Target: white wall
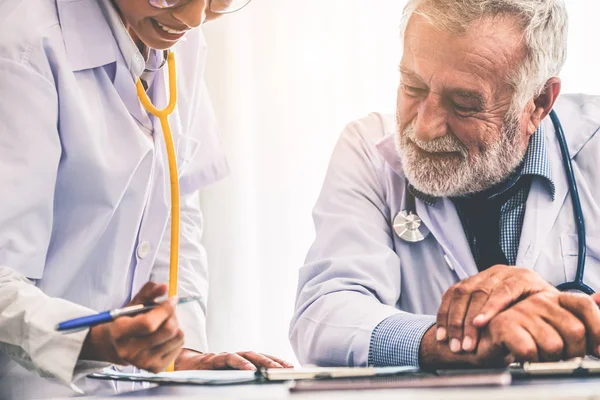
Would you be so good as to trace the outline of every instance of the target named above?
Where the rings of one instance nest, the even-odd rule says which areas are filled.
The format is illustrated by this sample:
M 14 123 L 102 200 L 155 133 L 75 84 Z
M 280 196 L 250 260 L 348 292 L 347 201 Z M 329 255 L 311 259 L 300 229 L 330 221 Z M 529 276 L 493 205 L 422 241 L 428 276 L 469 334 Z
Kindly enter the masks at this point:
M 202 200 L 206 222 L 205 241 L 211 265 L 211 289 L 209 309 L 209 341 L 213 351 L 233 351 L 251 349 L 279 355 L 294 360 L 287 338 L 288 325 L 292 314 L 296 287 L 297 271 L 313 238 L 311 210 L 319 191 L 331 151 L 339 133 L 345 124 L 372 111 L 393 111 L 397 81 L 397 66 L 401 55 L 398 36 L 398 27 L 404 0 L 254 0 L 246 9 L 207 25 L 205 30 L 209 48 L 209 57 L 206 76 L 222 131 L 222 136 L 232 168 L 231 177 L 203 191 Z M 563 91 L 600 93 L 600 52 L 597 45 L 600 0 L 567 0 L 571 18 L 569 58 L 563 74 Z

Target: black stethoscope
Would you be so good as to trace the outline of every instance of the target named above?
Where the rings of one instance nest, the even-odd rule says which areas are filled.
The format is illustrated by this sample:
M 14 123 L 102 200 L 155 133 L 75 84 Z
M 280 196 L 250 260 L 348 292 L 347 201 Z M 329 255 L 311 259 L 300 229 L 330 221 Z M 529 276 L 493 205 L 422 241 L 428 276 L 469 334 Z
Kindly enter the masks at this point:
M 578 249 L 577 268 L 575 278 L 573 281 L 560 284 L 556 288 L 562 291 L 571 291 L 576 290 L 590 295 L 596 292 L 583 282 L 583 278 L 585 266 L 586 246 L 586 239 L 584 219 L 579 195 L 569 152 L 562 125 L 555 111 L 551 110 L 550 116 L 559 142 L 573 207 L 574 216 L 577 229 L 578 243 Z M 425 239 L 430 232 L 416 213 L 415 202 L 414 196 L 407 189 L 406 209 L 398 213 L 394 219 L 393 224 L 393 228 L 395 232 L 401 239 L 411 243 L 419 242 Z

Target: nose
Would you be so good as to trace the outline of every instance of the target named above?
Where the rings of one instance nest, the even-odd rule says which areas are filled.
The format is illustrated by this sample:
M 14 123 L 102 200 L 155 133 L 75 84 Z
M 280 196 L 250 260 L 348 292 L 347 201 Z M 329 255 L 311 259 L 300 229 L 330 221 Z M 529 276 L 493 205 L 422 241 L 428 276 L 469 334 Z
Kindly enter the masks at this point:
M 206 17 L 206 11 L 209 4 L 209 0 L 191 0 L 190 2 L 182 6 L 173 9 L 172 14 L 174 17 L 186 25 L 191 28 L 195 28 L 201 25 L 205 21 Z
M 431 141 L 447 134 L 447 112 L 441 101 L 440 97 L 431 93 L 422 102 L 419 107 L 417 116 L 414 127 L 416 138 L 422 141 Z

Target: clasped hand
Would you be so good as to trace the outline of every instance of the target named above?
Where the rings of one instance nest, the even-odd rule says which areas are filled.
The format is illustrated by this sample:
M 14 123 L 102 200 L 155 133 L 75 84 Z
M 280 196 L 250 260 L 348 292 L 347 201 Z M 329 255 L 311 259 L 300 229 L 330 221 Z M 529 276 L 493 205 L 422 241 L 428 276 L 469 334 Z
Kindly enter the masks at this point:
M 453 353 L 470 356 L 469 363 L 475 365 L 493 365 L 504 364 L 514 361 L 553 361 L 591 354 L 600 356 L 600 311 L 598 307 L 600 295 L 591 296 L 573 293 L 561 293 L 532 270 L 502 265 L 498 265 L 454 285 L 444 293 L 436 322 L 436 339 L 440 342 L 446 342 Z

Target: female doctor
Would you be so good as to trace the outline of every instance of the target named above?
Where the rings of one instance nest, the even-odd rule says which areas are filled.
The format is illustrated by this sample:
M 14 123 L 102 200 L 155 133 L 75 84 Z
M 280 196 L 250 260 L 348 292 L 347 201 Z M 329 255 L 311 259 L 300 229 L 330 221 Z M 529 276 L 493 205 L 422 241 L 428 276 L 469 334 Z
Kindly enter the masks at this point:
M 229 171 L 217 139 L 214 117 L 203 78 L 206 46 L 199 27 L 203 22 L 244 7 L 250 0 L 0 0 L 0 189 L 0 368 L 0 393 L 26 397 L 61 393 L 46 388 L 90 388 L 101 383 L 79 378 L 96 369 L 115 363 L 160 372 L 174 360 L 176 369 L 253 369 L 257 367 L 289 367 L 283 360 L 254 353 L 207 354 L 206 321 L 207 274 L 205 253 L 200 243 L 202 220 L 198 196 L 198 189 L 223 177 Z M 149 312 L 67 335 L 55 332 L 55 325 L 62 320 L 138 303 L 146 303 L 165 294 L 169 275 L 170 215 L 169 168 L 160 120 L 145 110 L 135 90 L 138 79 L 151 102 L 160 109 L 169 104 L 169 65 L 165 65 L 166 50 L 172 51 L 176 58 L 177 104 L 169 119 L 176 156 L 180 193 L 179 296 L 202 296 L 200 302 L 173 308 L 172 300 Z

